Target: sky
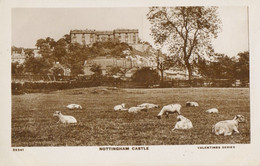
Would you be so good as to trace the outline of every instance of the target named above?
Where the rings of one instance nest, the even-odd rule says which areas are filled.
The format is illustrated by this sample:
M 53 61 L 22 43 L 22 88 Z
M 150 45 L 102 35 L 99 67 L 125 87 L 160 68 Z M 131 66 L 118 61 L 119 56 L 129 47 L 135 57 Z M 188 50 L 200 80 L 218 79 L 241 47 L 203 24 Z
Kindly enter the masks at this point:
M 116 8 L 12 8 L 12 46 L 31 48 L 35 48 L 35 44 L 38 39 L 43 38 L 50 37 L 56 40 L 60 39 L 64 34 L 69 34 L 70 30 L 79 29 L 111 30 L 119 28 L 132 29 L 139 29 L 139 36 L 143 41 L 147 41 L 153 45 L 153 41 L 150 35 L 150 22 L 145 18 L 149 10 L 150 9 L 142 7 L 136 8 L 127 8 L 120 7 Z M 229 56 L 234 56 L 241 52 L 248 51 L 248 22 L 247 7 L 243 6 L 236 6 L 232 7 L 219 7 L 219 16 L 222 21 L 222 32 L 218 34 L 218 38 L 212 41 L 215 52 L 219 53 L 223 53 Z

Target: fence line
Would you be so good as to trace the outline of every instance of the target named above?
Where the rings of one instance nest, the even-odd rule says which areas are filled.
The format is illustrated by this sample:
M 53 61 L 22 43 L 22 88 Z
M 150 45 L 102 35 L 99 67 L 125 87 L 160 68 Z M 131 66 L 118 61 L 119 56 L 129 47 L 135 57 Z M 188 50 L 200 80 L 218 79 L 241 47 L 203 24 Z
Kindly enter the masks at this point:
M 190 81 L 188 80 L 166 80 L 162 83 L 164 84 L 157 85 L 149 83 L 150 82 L 144 83 L 136 83 L 131 81 L 114 79 L 108 79 L 108 76 L 107 79 L 103 81 L 104 86 L 105 85 L 112 85 L 124 87 L 191 87 L 189 86 L 196 87 L 249 87 L 249 82 L 246 80 L 217 79 L 213 80 L 201 79 L 195 79 Z M 27 82 L 61 82 L 80 81 L 89 81 L 91 77 L 87 76 L 65 76 L 43 75 L 12 75 L 12 82 L 22 82 L 20 83 Z
M 86 79 L 89 77 L 87 76 L 66 76 L 44 75 L 12 75 L 12 82 L 35 82 L 39 81 L 43 82 L 48 81 L 64 81 L 79 80 Z

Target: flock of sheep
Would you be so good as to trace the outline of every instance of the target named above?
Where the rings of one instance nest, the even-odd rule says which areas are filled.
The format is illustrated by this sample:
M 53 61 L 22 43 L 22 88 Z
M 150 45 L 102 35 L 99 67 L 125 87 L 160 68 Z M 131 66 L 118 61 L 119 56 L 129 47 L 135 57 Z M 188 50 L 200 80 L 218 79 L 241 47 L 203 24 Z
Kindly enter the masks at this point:
M 190 120 L 182 115 L 180 111 L 182 106 L 179 104 L 168 104 L 170 105 L 163 106 L 163 107 L 157 116 L 158 119 L 161 119 L 164 114 L 168 119 L 169 115 L 169 114 L 178 113 L 177 120 L 175 127 L 171 130 L 173 131 L 177 129 L 192 129 L 193 127 L 191 120 Z M 238 124 L 241 123 L 246 122 L 245 116 L 241 115 L 237 115 L 231 120 L 226 120 L 218 122 L 214 125 L 212 127 L 212 133 L 219 135 L 224 134 L 224 136 L 231 135 L 234 131 L 239 134 L 238 128 Z M 114 106 L 114 111 L 127 111 L 130 113 L 137 113 L 141 111 L 147 111 L 150 109 L 155 108 L 159 108 L 159 105 L 148 103 L 143 103 L 143 104 L 128 108 L 127 109 L 125 103 L 118 105 Z M 56 111 L 53 115 L 53 116 L 57 116 L 60 120 L 56 123 L 62 122 L 60 123 L 77 123 L 77 120 L 72 116 L 67 115 L 63 115 L 60 111 Z M 82 109 L 81 105 L 75 104 L 70 104 L 66 107 L 69 109 Z M 185 107 L 197 107 L 200 105 L 196 102 L 187 102 Z M 212 108 L 208 110 L 205 111 L 208 113 L 218 113 L 218 109 L 216 108 Z

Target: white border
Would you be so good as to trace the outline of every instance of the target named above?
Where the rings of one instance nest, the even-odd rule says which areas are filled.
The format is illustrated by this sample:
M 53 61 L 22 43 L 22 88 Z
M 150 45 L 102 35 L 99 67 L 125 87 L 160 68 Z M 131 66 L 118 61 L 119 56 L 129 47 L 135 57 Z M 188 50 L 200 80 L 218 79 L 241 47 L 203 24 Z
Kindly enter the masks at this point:
M 1 23 L 0 30 L 1 41 L 0 39 L 1 75 L 0 83 L 1 93 L 1 99 L 0 134 L 0 165 L 24 165 L 28 166 L 53 165 L 60 165 L 65 166 L 70 165 L 201 165 L 260 165 L 260 129 L 259 120 L 260 116 L 259 87 L 260 83 L 259 78 L 260 68 L 258 64 L 260 61 L 260 38 L 259 34 L 260 28 L 260 19 L 259 8 L 260 2 L 253 0 L 193 0 L 158 1 L 138 0 L 126 1 L 112 0 L 108 1 L 80 0 L 68 0 L 64 1 L 58 0 L 54 1 L 48 0 L 32 0 L 28 1 L 22 0 L 11 1 L 3 0 L 0 3 L 0 19 Z M 249 17 L 250 69 L 251 74 L 250 83 L 250 98 L 251 120 L 251 144 L 233 145 L 236 149 L 219 149 L 215 150 L 209 149 L 198 150 L 199 145 L 155 146 L 149 146 L 149 151 L 100 151 L 98 147 L 40 147 L 24 148 L 24 152 L 13 152 L 13 148 L 11 148 L 11 88 L 10 84 L 11 80 L 10 76 L 11 44 L 11 8 L 22 7 L 26 7 L 30 8 L 34 7 L 55 8 L 72 7 L 76 8 L 89 7 L 136 7 L 159 6 L 249 6 Z

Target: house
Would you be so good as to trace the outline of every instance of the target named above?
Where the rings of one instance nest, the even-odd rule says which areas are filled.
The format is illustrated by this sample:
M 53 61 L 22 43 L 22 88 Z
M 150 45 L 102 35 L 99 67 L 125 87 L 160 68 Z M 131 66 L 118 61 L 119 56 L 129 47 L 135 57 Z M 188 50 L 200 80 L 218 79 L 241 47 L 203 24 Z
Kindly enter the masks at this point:
M 66 76 L 70 76 L 71 70 L 68 68 L 62 65 L 58 62 L 56 62 L 50 70 L 51 71 L 53 75 L 57 75 L 61 76 L 62 75 Z
M 105 75 L 106 75 L 109 68 L 113 67 L 117 67 L 117 66 L 123 69 L 130 69 L 131 67 L 131 61 L 125 58 L 116 58 L 109 56 L 99 56 L 101 57 L 96 57 L 92 59 L 86 60 L 84 63 L 84 74 L 87 75 L 91 75 L 94 73 L 91 70 L 92 65 L 95 64 L 99 65 L 101 66 L 102 74 Z
M 24 51 L 23 48 L 21 52 L 15 51 L 12 52 L 11 58 L 11 62 L 14 63 L 19 63 L 19 65 L 23 64 L 25 62 L 26 56 Z

